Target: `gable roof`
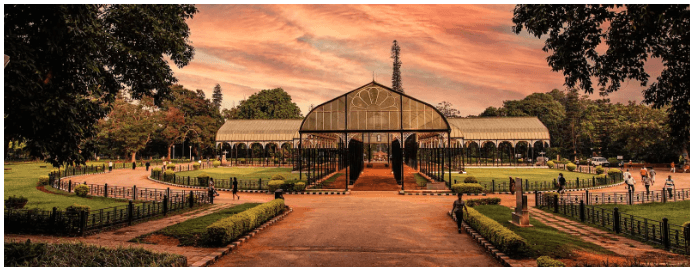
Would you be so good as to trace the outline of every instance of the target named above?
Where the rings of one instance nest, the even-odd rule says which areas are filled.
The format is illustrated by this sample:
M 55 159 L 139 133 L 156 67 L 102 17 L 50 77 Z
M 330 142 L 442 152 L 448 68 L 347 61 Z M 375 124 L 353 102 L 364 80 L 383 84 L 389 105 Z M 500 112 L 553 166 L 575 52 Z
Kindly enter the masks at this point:
M 482 117 L 478 118 L 448 118 L 451 127 L 451 138 L 463 138 L 466 140 L 549 140 L 550 138 L 548 129 L 544 125 L 537 117 Z
M 299 137 L 298 131 L 303 119 L 284 119 L 262 120 L 254 120 L 242 119 L 240 120 L 227 120 L 224 124 L 218 131 L 216 137 L 216 141 L 290 141 Z

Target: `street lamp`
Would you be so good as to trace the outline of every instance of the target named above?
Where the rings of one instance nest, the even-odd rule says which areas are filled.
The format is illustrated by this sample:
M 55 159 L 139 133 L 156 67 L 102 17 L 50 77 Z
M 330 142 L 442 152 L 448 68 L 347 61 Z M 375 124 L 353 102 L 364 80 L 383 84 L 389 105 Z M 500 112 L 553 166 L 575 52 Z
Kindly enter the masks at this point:
M 173 153 L 173 159 L 175 159 L 175 143 L 173 146 L 173 151 L 172 149 Z
M 192 145 L 189 145 L 189 160 L 190 158 L 192 162 Z

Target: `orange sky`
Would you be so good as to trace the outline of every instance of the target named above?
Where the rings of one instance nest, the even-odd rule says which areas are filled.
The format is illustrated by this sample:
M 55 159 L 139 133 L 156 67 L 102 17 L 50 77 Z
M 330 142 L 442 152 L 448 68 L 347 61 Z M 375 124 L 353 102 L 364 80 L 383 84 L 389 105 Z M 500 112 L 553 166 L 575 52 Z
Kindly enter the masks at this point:
M 310 104 L 319 104 L 371 81 L 373 71 L 377 82 L 391 86 L 392 62 L 390 51 L 393 40 L 397 40 L 401 47 L 403 89 L 407 94 L 434 105 L 444 100 L 451 102 L 463 115 L 480 114 L 487 106 L 500 106 L 504 100 L 520 99 L 533 92 L 547 92 L 554 88 L 564 89 L 562 74 L 551 71 L 546 61 L 548 54 L 542 51 L 543 41 L 524 33 L 517 35 L 511 32 L 513 5 L 260 5 L 197 5 L 200 12 L 188 21 L 191 31 L 190 40 L 197 51 L 193 61 L 181 70 L 171 65 L 180 84 L 191 90 L 202 88 L 210 99 L 215 84 L 219 83 L 223 90 L 223 107 L 228 107 L 259 90 L 281 87 L 289 93 L 305 115 Z M 636 81 L 626 81 L 621 90 L 609 96 L 614 102 L 641 101 L 643 88 Z M 652 61 L 645 66 L 653 80 L 658 76 L 662 67 Z

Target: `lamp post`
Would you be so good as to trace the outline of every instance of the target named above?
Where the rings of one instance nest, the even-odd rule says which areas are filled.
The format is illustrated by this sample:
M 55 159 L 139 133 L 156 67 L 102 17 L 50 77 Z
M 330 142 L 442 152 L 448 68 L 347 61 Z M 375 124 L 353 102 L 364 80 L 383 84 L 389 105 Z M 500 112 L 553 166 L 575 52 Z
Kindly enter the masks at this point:
M 192 145 L 189 145 L 189 158 L 192 162 Z
M 175 143 L 173 146 L 173 151 L 172 149 L 173 153 L 173 159 L 175 159 Z

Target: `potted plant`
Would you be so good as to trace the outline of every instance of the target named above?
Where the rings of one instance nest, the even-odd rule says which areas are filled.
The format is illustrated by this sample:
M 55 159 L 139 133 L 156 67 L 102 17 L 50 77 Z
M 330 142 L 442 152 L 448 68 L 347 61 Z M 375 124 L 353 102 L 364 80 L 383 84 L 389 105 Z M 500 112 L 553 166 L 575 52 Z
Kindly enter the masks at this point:
M 9 198 L 5 200 L 5 207 L 9 209 L 20 209 L 24 207 L 27 203 L 28 199 L 22 196 L 17 197 L 13 195 L 14 196 L 7 197 Z

